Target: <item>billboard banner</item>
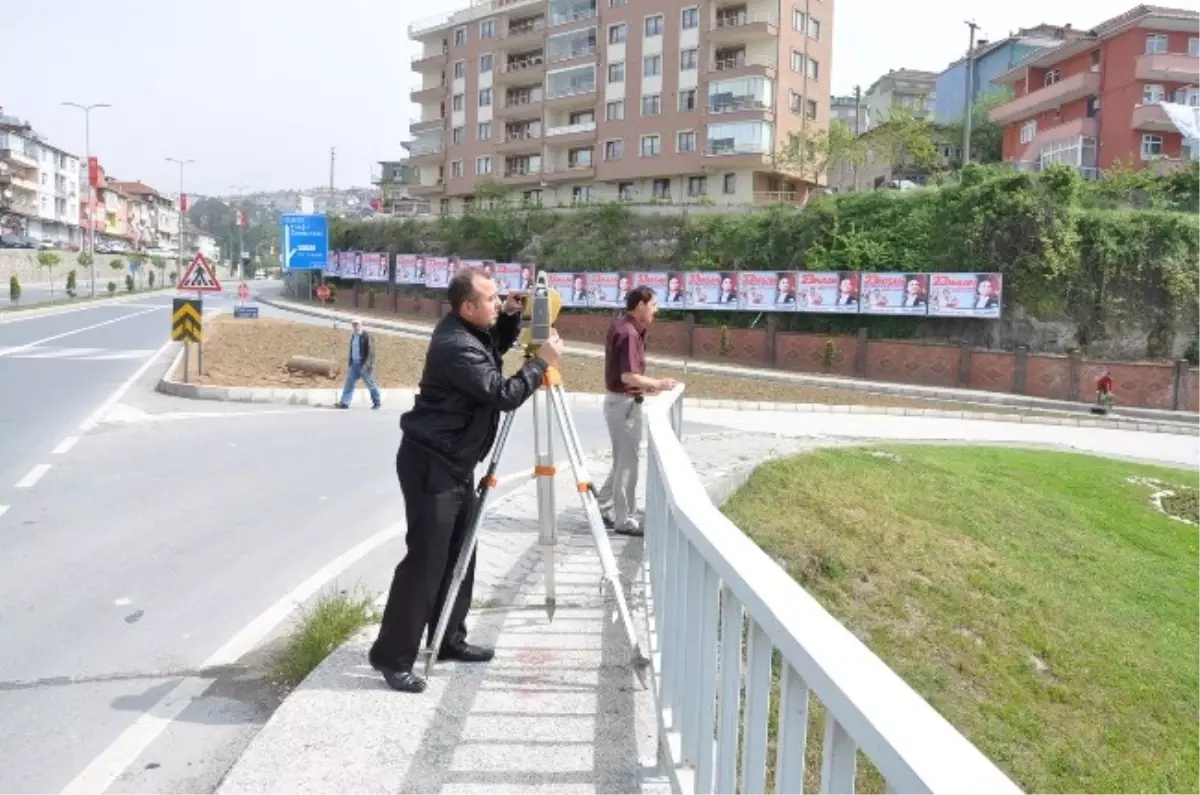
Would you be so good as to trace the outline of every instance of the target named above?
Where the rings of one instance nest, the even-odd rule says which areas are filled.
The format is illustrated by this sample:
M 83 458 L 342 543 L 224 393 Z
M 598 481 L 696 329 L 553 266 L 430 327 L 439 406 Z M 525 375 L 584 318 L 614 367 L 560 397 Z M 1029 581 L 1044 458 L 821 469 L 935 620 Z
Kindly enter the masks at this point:
M 996 273 L 937 273 L 931 274 L 928 316 L 939 317 L 966 317 L 992 319 L 1000 317 L 1003 285 L 1002 274 Z
M 517 263 L 496 263 L 491 266 L 491 271 L 500 293 L 505 294 L 513 290 L 520 290 L 521 280 L 521 266 Z
M 568 273 L 551 272 L 547 274 L 547 283 L 549 288 L 560 295 L 563 307 L 586 307 L 586 293 L 582 304 L 572 304 L 572 297 L 574 290 L 574 274 Z M 517 277 L 519 280 L 520 272 L 518 267 Z
M 657 303 L 660 307 L 665 306 L 666 302 L 668 284 L 669 280 L 668 273 L 661 271 L 654 272 L 638 272 L 634 274 L 632 287 L 636 287 L 643 286 L 651 288 L 655 294 Z
M 738 308 L 738 272 L 691 272 L 686 274 L 686 288 L 688 296 L 687 307 L 694 309 L 733 310 Z
M 339 278 L 354 280 L 360 279 L 361 273 L 361 262 L 359 252 L 341 252 L 338 257 L 339 261 Z
M 755 311 L 796 311 L 796 296 L 797 274 L 793 272 L 761 271 L 739 273 L 740 297 L 740 309 Z
M 387 282 L 389 278 L 388 255 L 379 253 L 363 253 L 360 258 L 361 266 L 361 279 L 365 282 Z
M 448 286 L 451 264 L 449 259 L 444 257 L 426 257 L 425 261 L 424 284 L 429 289 L 444 289 Z
M 425 257 L 421 255 L 401 254 L 396 257 L 395 283 L 402 285 L 423 285 L 425 280 L 424 274 L 425 266 Z
M 819 313 L 837 313 L 850 314 L 859 312 L 859 282 L 858 273 L 849 271 L 831 272 L 818 272 L 802 271 L 798 274 L 797 301 L 797 310 L 802 312 Z
M 336 278 L 339 274 L 339 252 L 331 250 L 328 253 L 326 263 L 323 272 L 323 276 L 330 278 Z
M 861 313 L 879 315 L 901 315 L 922 316 L 927 314 L 929 288 L 929 275 L 921 273 L 888 272 L 878 273 L 865 272 L 861 276 Z
M 624 297 L 620 290 L 620 274 L 611 272 L 590 272 L 585 275 L 589 301 L 588 306 L 595 308 L 624 308 Z

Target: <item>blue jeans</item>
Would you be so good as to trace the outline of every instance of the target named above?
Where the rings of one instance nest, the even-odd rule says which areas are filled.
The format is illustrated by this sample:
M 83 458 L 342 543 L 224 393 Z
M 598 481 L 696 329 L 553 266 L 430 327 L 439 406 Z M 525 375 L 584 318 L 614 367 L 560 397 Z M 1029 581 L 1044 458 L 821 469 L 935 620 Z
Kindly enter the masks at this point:
M 381 402 L 380 393 L 375 381 L 373 373 L 370 369 L 364 369 L 360 362 L 351 362 L 348 367 L 347 375 L 340 403 L 347 406 L 351 404 L 356 383 L 360 378 L 366 383 L 374 406 L 379 406 Z

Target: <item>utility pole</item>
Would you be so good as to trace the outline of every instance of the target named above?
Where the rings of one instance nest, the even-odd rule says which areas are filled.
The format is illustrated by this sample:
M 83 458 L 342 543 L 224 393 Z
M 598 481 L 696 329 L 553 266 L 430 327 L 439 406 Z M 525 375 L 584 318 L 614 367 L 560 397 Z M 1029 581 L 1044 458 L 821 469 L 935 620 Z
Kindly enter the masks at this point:
M 335 171 L 336 147 L 330 147 L 330 167 L 329 190 L 329 198 L 327 206 L 327 216 L 332 216 L 333 212 L 333 206 L 335 194 Z
M 973 112 L 973 91 L 974 75 L 973 52 L 975 44 L 975 37 L 976 31 L 980 26 L 971 20 L 964 23 L 969 27 L 969 43 L 966 60 L 966 80 L 965 103 L 964 136 L 963 144 L 962 165 L 967 165 L 970 161 Z
M 235 225 L 237 228 L 237 264 L 236 271 L 239 282 L 244 279 L 243 267 L 244 251 L 244 245 L 242 225 L 239 221 L 240 207 L 235 205 Z M 242 184 L 231 185 L 231 188 L 235 190 L 239 205 L 245 190 L 249 186 Z
M 94 109 L 113 107 L 106 103 L 98 103 L 86 105 L 70 102 L 61 102 L 65 106 L 74 107 L 83 111 L 85 120 L 85 170 L 87 174 L 87 197 L 86 201 L 87 241 L 80 239 L 81 250 L 87 252 L 91 261 L 90 270 L 90 297 L 94 298 L 96 293 L 96 269 L 94 253 L 94 224 L 93 191 L 94 187 L 91 183 L 90 154 L 90 112 Z
M 167 156 L 166 160 L 179 165 L 179 231 L 177 269 L 176 278 L 180 279 L 183 274 L 183 258 L 185 222 L 186 212 L 184 208 L 185 197 L 184 192 L 184 168 L 186 164 L 195 163 L 194 159 L 183 160 Z
M 853 132 L 856 138 L 863 134 L 862 126 L 861 107 L 861 85 L 855 85 L 855 108 L 856 112 Z M 858 191 L 858 173 L 859 166 L 856 158 L 852 163 L 853 173 L 853 193 Z

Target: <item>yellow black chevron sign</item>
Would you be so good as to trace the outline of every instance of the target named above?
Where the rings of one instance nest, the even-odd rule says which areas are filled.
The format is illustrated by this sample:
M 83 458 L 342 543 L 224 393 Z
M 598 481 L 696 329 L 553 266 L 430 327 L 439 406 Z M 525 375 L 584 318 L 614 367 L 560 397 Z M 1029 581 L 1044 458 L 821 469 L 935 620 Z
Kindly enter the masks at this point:
M 194 342 L 199 343 L 202 339 L 203 324 L 202 319 L 202 304 L 201 300 L 175 298 L 173 304 L 171 339 L 175 341 Z

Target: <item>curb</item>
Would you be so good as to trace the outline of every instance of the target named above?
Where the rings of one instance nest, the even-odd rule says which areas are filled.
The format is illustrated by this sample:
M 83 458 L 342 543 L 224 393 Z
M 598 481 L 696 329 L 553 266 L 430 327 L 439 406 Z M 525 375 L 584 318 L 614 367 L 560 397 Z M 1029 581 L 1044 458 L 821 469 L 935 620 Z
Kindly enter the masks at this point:
M 712 375 L 735 375 L 740 378 L 754 379 L 878 395 L 1031 410 L 1058 412 L 1068 415 L 1091 416 L 1088 404 L 969 390 L 953 390 L 830 377 L 753 368 L 738 368 L 699 361 L 652 355 L 647 356 L 648 363 Z M 366 315 L 359 316 L 348 310 L 329 310 L 275 297 L 256 295 L 254 300 L 281 310 L 331 320 L 344 322 L 350 316 L 360 317 L 364 326 L 426 337 L 430 335 L 433 326 L 400 321 L 384 320 Z M 1166 422 L 1189 427 L 1197 418 L 1186 413 L 1154 409 L 1128 408 L 1123 410 L 1129 417 L 1148 422 Z M 603 351 L 568 346 L 571 354 L 596 359 L 604 358 Z

